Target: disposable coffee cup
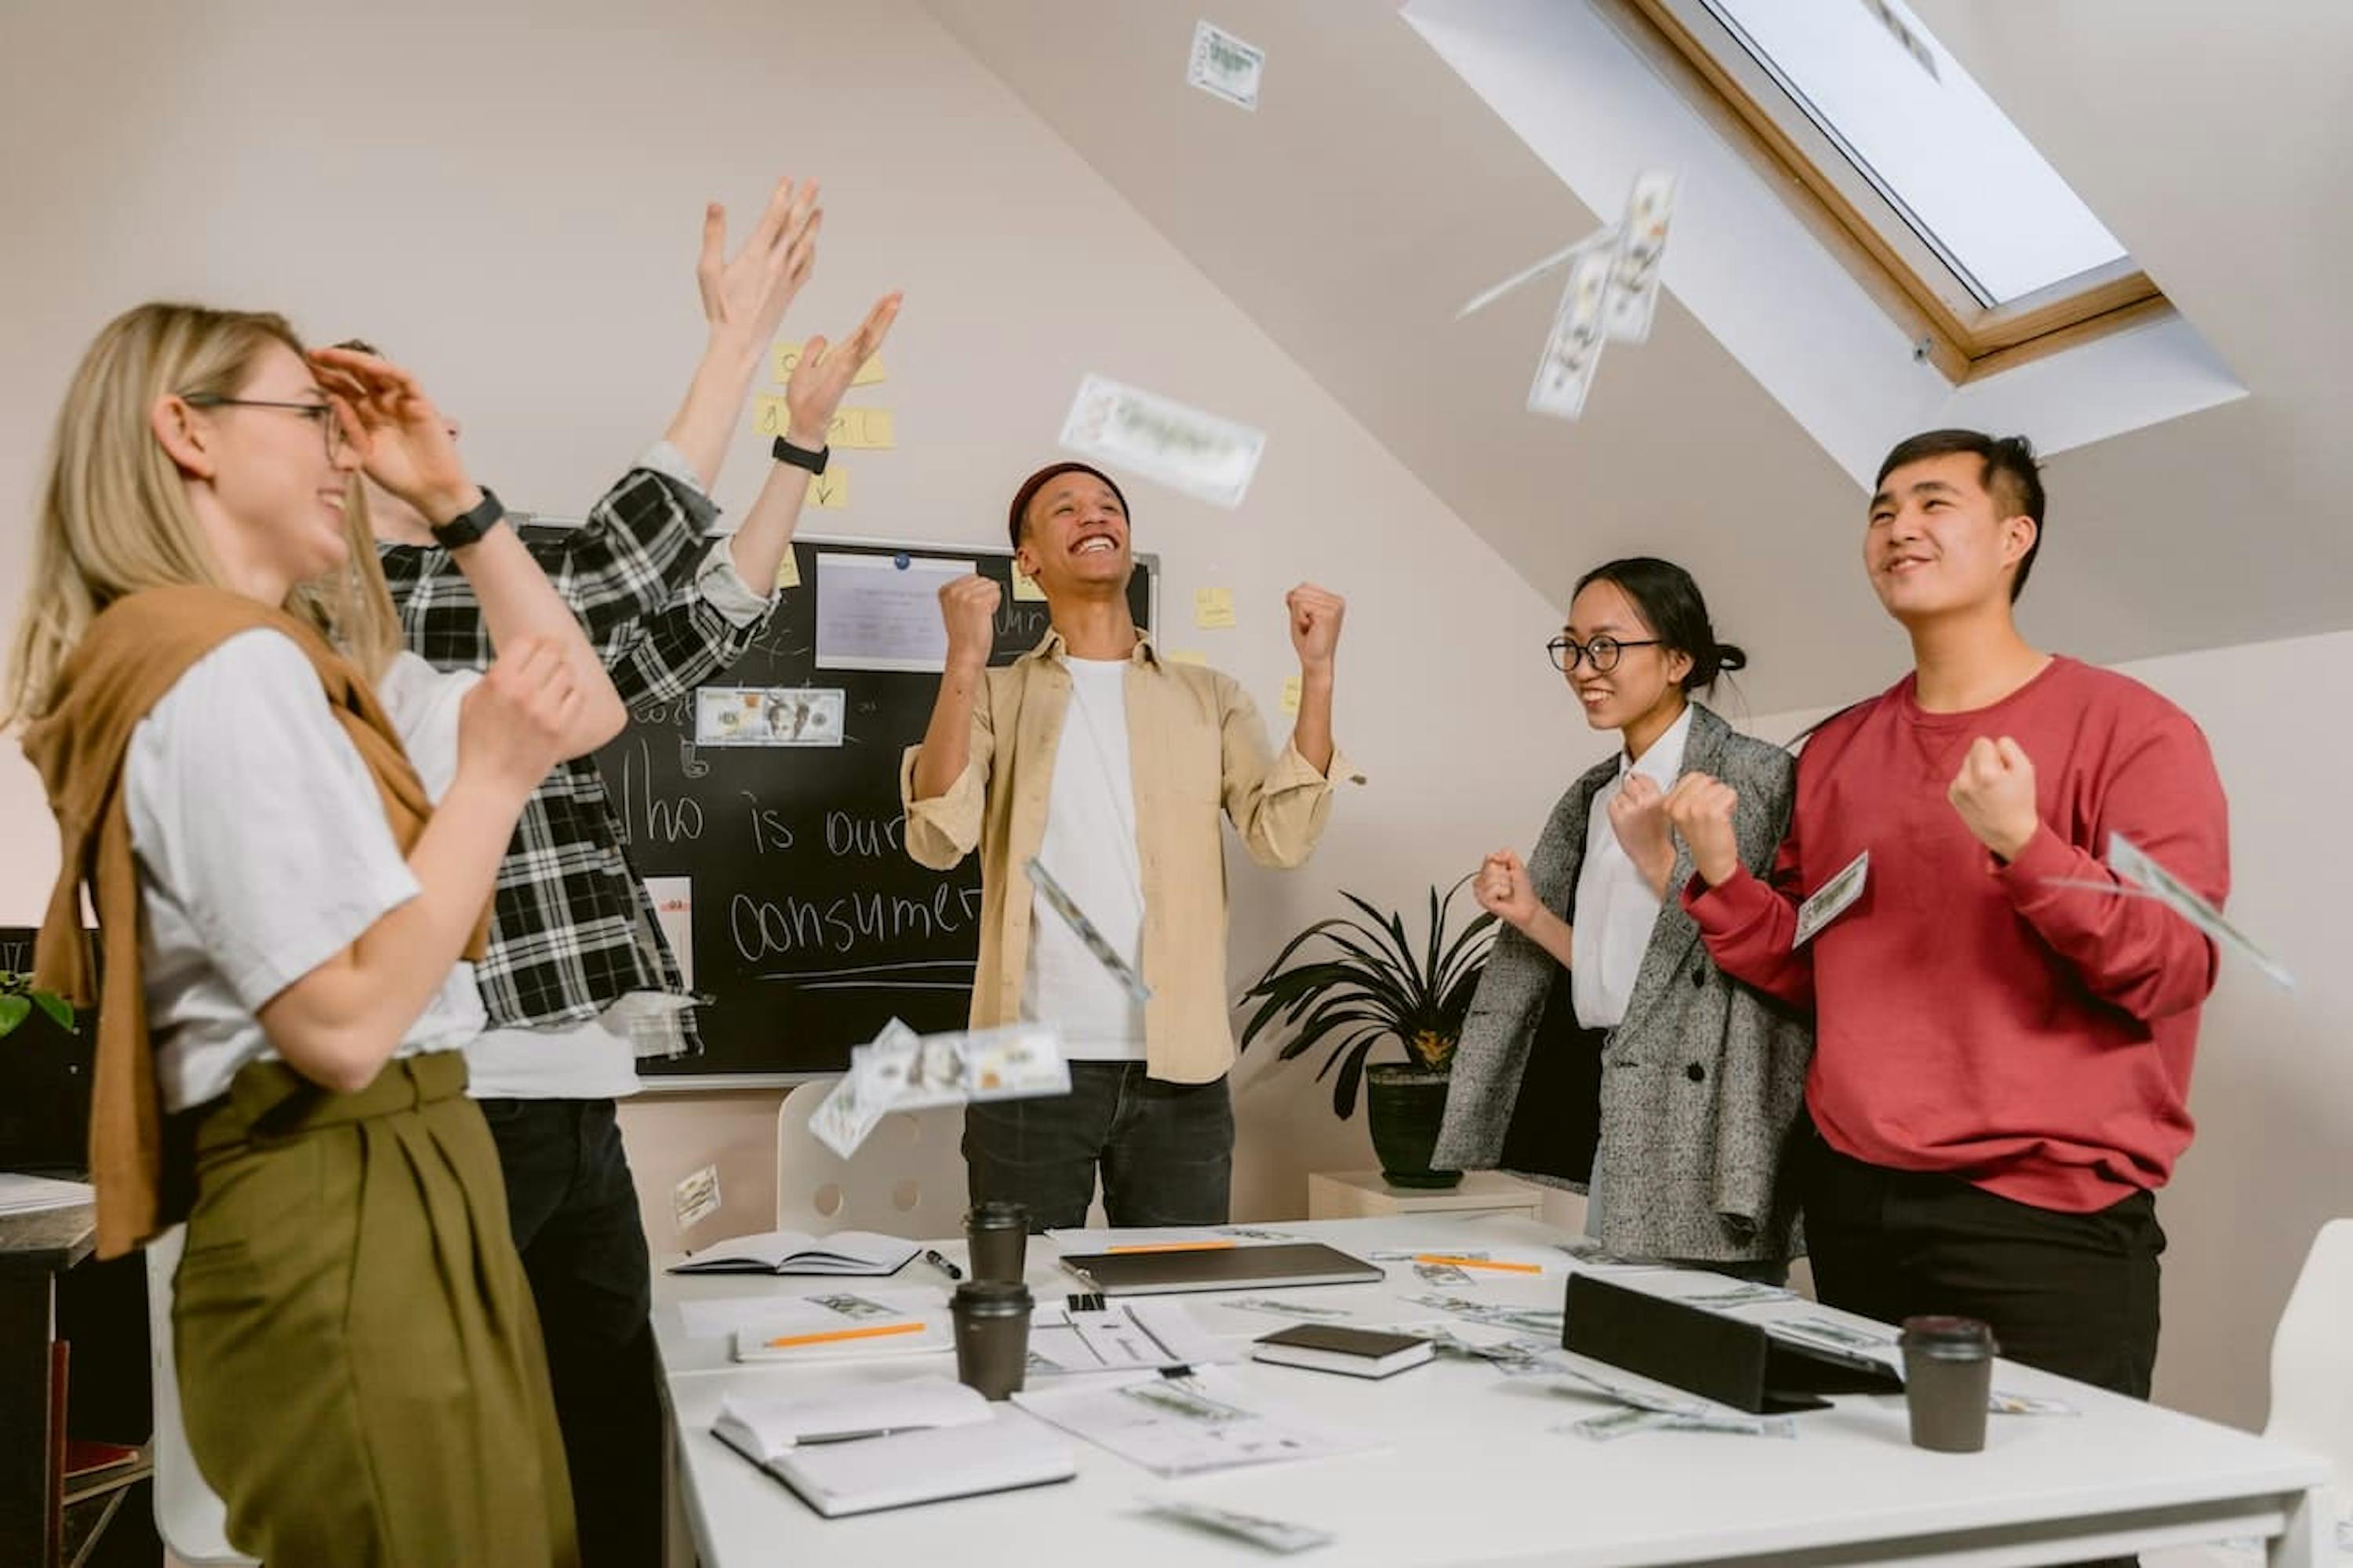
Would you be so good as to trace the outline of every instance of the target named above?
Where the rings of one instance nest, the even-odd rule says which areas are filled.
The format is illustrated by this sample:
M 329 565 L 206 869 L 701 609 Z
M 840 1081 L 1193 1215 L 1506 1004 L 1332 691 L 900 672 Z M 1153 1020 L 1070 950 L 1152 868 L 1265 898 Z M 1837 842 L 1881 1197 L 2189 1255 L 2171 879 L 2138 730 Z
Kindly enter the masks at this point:
M 965 1224 L 972 1277 L 977 1281 L 995 1280 L 1018 1282 L 1024 1277 L 1029 1218 L 1026 1207 L 1017 1202 L 998 1200 L 980 1203 L 965 1214 Z
M 1033 1298 L 1025 1284 L 997 1280 L 970 1280 L 958 1285 L 951 1301 L 951 1313 L 959 1381 L 995 1402 L 1006 1399 L 1024 1387 Z
M 1998 1349 L 1989 1325 L 1972 1319 L 1946 1316 L 1922 1316 L 1905 1319 L 1901 1340 L 1912 1443 L 1916 1446 L 1936 1452 L 1963 1453 L 1981 1451 L 1985 1446 L 1993 1361 Z

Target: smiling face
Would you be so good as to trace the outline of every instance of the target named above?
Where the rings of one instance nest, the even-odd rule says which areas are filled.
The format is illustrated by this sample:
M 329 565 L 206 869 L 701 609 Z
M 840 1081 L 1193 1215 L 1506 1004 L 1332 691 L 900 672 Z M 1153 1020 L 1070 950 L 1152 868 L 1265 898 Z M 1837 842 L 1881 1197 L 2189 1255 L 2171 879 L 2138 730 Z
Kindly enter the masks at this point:
M 1124 591 L 1133 569 L 1128 515 L 1116 492 L 1098 475 L 1076 470 L 1055 475 L 1041 487 L 1029 503 L 1018 557 L 1022 568 L 1051 599 L 1059 593 L 1091 595 Z
M 1864 564 L 1874 591 L 1891 615 L 1908 626 L 2010 604 L 2013 578 L 2038 535 L 2031 517 L 2006 513 L 1986 483 L 1986 461 L 1975 453 L 1958 452 L 1923 459 L 1889 471 L 1872 501 L 1863 547 Z
M 290 586 L 333 571 L 347 560 L 346 503 L 358 457 L 343 440 L 330 403 L 303 359 L 284 344 L 271 341 L 256 355 L 250 371 L 232 395 L 243 402 L 191 408 L 188 418 L 200 426 L 208 469 L 197 510 L 216 549 L 238 577 Z M 244 406 L 252 403 L 292 404 L 292 408 Z
M 1566 630 L 1567 637 L 1584 647 L 1601 638 L 1620 645 L 1616 662 L 1608 672 L 1597 671 L 1592 657 L 1581 658 L 1566 676 L 1593 729 L 1622 730 L 1651 712 L 1672 705 L 1679 708 L 1684 700 L 1680 683 L 1693 669 L 1689 654 L 1655 645 L 1656 634 L 1630 596 L 1615 581 L 1597 577 L 1577 594 Z

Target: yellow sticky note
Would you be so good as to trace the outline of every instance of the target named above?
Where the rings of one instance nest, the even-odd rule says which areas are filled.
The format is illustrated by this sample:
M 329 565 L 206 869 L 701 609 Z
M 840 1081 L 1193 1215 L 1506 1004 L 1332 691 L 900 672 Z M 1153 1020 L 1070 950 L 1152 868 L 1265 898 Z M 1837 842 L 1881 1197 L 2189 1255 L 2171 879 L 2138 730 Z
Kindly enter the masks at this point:
M 787 383 L 799 362 L 804 345 L 798 342 L 776 344 L 773 350 L 774 370 L 773 379 L 779 384 Z M 884 366 L 878 351 L 859 370 L 850 384 L 855 387 L 882 383 L 887 378 Z M 836 346 L 829 344 L 828 353 Z
M 773 437 L 786 434 L 789 425 L 789 412 L 786 399 L 781 394 L 758 394 L 754 399 L 754 429 L 762 437 Z
M 890 408 L 840 408 L 833 417 L 828 432 L 828 445 L 843 450 L 889 450 L 894 446 L 893 415 Z
M 1038 584 L 1015 563 L 1011 567 L 1011 576 L 1013 597 L 1016 601 L 1044 602 L 1047 597 Z
M 1282 696 L 1282 711 L 1287 715 L 1296 715 L 1301 705 L 1302 682 L 1300 677 L 1294 676 L 1286 679 Z
M 1197 627 L 1202 629 L 1231 628 L 1236 625 L 1231 589 L 1224 588 L 1203 588 L 1196 590 L 1194 614 Z
M 1170 650 L 1166 656 L 1170 662 L 1199 666 L 1205 666 L 1208 662 L 1205 655 L 1198 650 Z
M 799 588 L 802 580 L 798 570 L 796 554 L 788 545 L 782 557 L 776 573 L 776 587 L 777 590 Z
M 830 466 L 826 473 L 809 475 L 805 504 L 822 509 L 846 509 L 848 505 L 848 475 L 846 471 L 837 466 Z

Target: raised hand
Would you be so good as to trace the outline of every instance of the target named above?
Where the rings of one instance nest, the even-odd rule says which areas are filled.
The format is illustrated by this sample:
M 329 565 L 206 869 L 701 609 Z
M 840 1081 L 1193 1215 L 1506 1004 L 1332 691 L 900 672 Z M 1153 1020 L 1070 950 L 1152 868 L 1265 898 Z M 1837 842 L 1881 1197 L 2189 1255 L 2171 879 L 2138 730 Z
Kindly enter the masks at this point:
M 310 361 L 370 477 L 438 526 L 470 509 L 480 499 L 479 488 L 470 480 L 448 424 L 410 373 L 378 356 L 340 347 L 312 351 Z
M 1524 932 L 1544 907 L 1536 896 L 1525 867 L 1513 850 L 1503 849 L 1487 855 L 1472 883 L 1472 892 L 1482 909 Z
M 903 295 L 894 291 L 877 302 L 851 336 L 838 345 L 820 336 L 808 339 L 788 379 L 785 395 L 789 414 L 788 440 L 806 450 L 814 450 L 826 445 L 831 418 L 860 367 L 878 352 L 899 312 Z
M 731 260 L 725 256 L 726 212 L 718 202 L 707 206 L 696 276 L 703 311 L 714 337 L 733 336 L 747 346 L 765 345 L 774 334 L 784 313 L 812 270 L 822 215 L 816 179 L 797 183 L 790 176 L 780 180 L 742 249 Z
M 2014 859 L 2036 835 L 2041 826 L 2034 765 L 2018 743 L 2007 736 L 1996 740 L 1980 736 L 1973 742 L 1948 789 L 1948 800 L 1974 836 L 2004 862 Z
M 1663 809 L 1670 823 L 1688 849 L 1696 873 L 1710 885 L 1719 885 L 1734 875 L 1740 863 L 1733 815 L 1738 800 L 1736 790 L 1703 772 L 1685 773 L 1665 798 Z
M 1292 640 L 1303 672 L 1328 671 L 1333 664 L 1345 608 L 1344 598 L 1303 582 L 1286 595 L 1286 606 Z
M 994 645 L 994 621 L 1002 593 L 995 580 L 973 574 L 952 581 L 941 589 L 939 595 L 948 641 L 946 662 L 951 669 L 961 667 L 968 671 L 985 667 Z

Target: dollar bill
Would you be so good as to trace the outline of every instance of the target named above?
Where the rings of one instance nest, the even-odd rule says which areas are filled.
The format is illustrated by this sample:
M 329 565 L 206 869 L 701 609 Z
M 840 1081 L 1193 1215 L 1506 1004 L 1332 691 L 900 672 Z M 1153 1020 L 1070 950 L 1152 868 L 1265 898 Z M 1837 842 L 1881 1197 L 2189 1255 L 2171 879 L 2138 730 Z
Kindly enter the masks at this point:
M 1187 76 L 1189 84 L 1242 108 L 1256 110 L 1265 52 L 1204 20 L 1198 22 Z
M 1463 319 L 1526 283 L 1590 250 L 1599 249 L 1615 250 L 1621 228 L 1613 225 L 1571 245 L 1554 252 L 1475 295 L 1458 311 L 1457 320 Z
M 696 747 L 839 747 L 843 744 L 845 693 L 839 689 L 777 687 L 707 686 L 695 691 Z
M 893 1019 L 870 1045 L 854 1049 L 850 1066 L 810 1118 L 811 1132 L 819 1141 L 846 1160 L 892 1107 L 885 1085 L 876 1081 L 871 1066 L 871 1054 L 879 1045 L 895 1049 L 902 1042 L 919 1038 L 902 1022 Z
M 1604 332 L 1611 340 L 1638 343 L 1647 340 L 1654 318 L 1661 278 L 1661 270 L 1679 177 L 1671 171 L 1646 171 L 1636 177 L 1613 255 L 1606 299 Z
M 1083 378 L 1060 431 L 1061 446 L 1113 466 L 1128 469 L 1184 493 L 1229 509 L 1239 506 L 1252 480 L 1266 441 L 1262 432 L 1096 375 Z
M 1729 1413 L 1687 1415 L 1630 1407 L 1618 1409 L 1554 1428 L 1596 1441 L 1609 1441 L 1647 1431 L 1704 1432 L 1793 1439 L 1798 1436 L 1794 1420 L 1788 1416 L 1752 1416 Z
M 1609 1441 L 1664 1426 L 1670 1418 L 1661 1413 L 1627 1407 L 1623 1407 L 1563 1425 L 1554 1429 L 1595 1441 Z
M 1701 1293 L 1677 1298 L 1684 1304 L 1718 1311 L 1761 1303 L 1788 1301 L 1796 1298 L 1793 1293 L 1786 1289 L 1761 1284 L 1745 1282 Z
M 2024 1395 L 1996 1390 L 1991 1393 L 1989 1402 L 1989 1413 L 1999 1414 L 2073 1416 L 2081 1414 L 2078 1408 L 2062 1400 Z
M 1138 1004 L 1149 1001 L 1152 992 L 1134 968 L 1115 950 L 1099 928 L 1034 855 L 1026 862 L 1024 870 L 1038 895 L 1082 943 L 1095 959 Z
M 1471 1275 L 1459 1266 L 1451 1264 L 1425 1263 L 1414 1264 L 1414 1272 L 1426 1284 L 1433 1286 L 1467 1286 L 1473 1283 Z
M 810 1297 L 807 1298 L 813 1304 L 844 1318 L 861 1320 L 899 1318 L 904 1315 L 890 1307 L 848 1292 Z
M 1327 1544 L 1336 1539 L 1333 1532 L 1185 1499 L 1165 1498 L 1146 1500 L 1145 1510 L 1220 1534 L 1236 1537 L 1279 1554 L 1290 1554 Z
M 1069 1094 L 1071 1078 L 1058 1031 L 1035 1022 L 921 1036 L 895 1019 L 872 1043 L 854 1049 L 849 1070 L 810 1118 L 812 1133 L 846 1160 L 888 1113 L 986 1101 Z
M 1581 415 L 1605 342 L 1604 319 L 1609 284 L 1615 259 L 1613 252 L 1598 249 L 1579 254 L 1573 260 L 1553 324 L 1538 363 L 1526 404 L 1529 411 L 1574 420 Z
M 2111 832 L 2106 861 L 2110 868 L 2177 913 L 2209 938 L 2222 946 L 2238 951 L 2281 988 L 2294 993 L 2297 985 L 2291 971 L 2224 918 L 2218 909 L 2120 833 Z
M 1251 1297 L 1219 1301 L 1218 1305 L 1229 1308 L 1284 1317 L 1316 1321 L 1345 1320 L 1355 1315 L 1344 1309 L 1319 1307 L 1270 1298 Z

